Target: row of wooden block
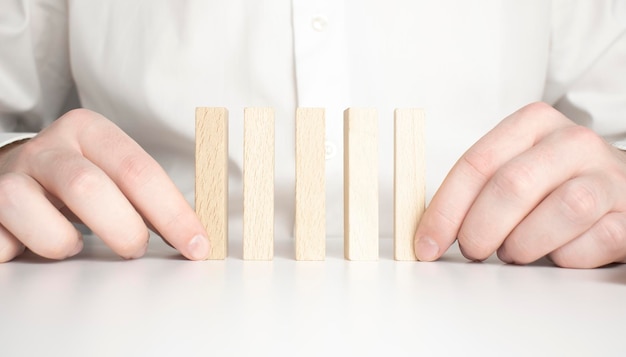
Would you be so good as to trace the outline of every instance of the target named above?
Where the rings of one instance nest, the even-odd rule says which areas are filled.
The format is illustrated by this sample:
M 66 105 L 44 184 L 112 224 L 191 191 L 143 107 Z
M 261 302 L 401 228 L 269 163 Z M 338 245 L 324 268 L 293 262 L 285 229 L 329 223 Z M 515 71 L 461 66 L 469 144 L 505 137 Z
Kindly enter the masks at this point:
M 378 117 L 375 109 L 350 108 L 344 112 L 344 246 L 345 258 L 351 260 L 378 260 Z M 243 260 L 271 260 L 273 256 L 274 234 L 274 188 L 275 134 L 274 113 L 272 108 L 244 108 L 243 198 Z M 323 108 L 298 108 L 296 114 L 295 260 L 325 260 L 325 112 Z M 210 259 L 225 259 L 228 253 L 228 112 L 226 108 L 198 107 L 196 113 L 196 211 L 207 231 L 212 246 Z M 413 241 L 415 230 L 424 210 L 425 195 L 424 168 L 424 142 L 423 138 L 424 114 L 421 109 L 395 109 L 394 117 L 394 259 L 399 260 L 415 260 Z

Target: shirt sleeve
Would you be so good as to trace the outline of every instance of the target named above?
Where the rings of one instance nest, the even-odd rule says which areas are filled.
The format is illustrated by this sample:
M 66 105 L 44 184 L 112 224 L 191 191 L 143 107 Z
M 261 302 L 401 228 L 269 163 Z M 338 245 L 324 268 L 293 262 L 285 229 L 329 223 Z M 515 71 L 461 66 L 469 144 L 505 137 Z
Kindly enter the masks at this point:
M 6 133 L 23 132 L 37 132 L 46 126 L 60 115 L 73 87 L 69 62 L 67 14 L 66 1 L 50 0 L 4 0 L 0 13 L 0 76 L 0 132 L 5 134 L 0 139 L 19 137 L 23 134 L 10 135 Z
M 554 0 L 553 5 L 553 28 L 549 66 L 544 99 L 577 123 L 590 127 L 611 142 L 626 140 L 626 0 L 606 0 L 588 1 Z
M 4 132 L 0 133 L 0 148 L 1 148 L 5 146 L 22 140 L 26 140 L 31 138 L 35 136 L 37 134 L 33 133 L 9 133 Z

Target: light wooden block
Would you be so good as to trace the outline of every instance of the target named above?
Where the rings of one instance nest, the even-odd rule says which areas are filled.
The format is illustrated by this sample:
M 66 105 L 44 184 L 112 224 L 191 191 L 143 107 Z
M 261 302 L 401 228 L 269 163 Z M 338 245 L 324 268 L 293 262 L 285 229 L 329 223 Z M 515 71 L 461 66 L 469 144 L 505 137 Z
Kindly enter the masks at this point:
M 274 230 L 274 161 L 275 139 L 274 112 L 272 108 L 244 108 L 244 139 L 243 174 L 243 260 L 273 260 Z
M 195 207 L 197 215 L 207 232 L 210 245 L 210 253 L 208 259 L 226 259 L 228 247 L 228 111 L 224 108 L 214 108 L 198 107 L 196 111 L 195 128 L 196 132 L 195 173 L 196 177 L 195 184 Z
M 296 260 L 325 260 L 325 254 L 325 124 L 325 111 L 321 108 L 298 108 L 296 114 L 296 146 L 295 235 L 295 254 Z
M 378 176 L 378 122 L 376 110 L 349 108 L 344 113 L 344 248 L 345 258 L 351 260 L 377 260 L 379 255 Z
M 394 113 L 394 238 L 394 260 L 416 260 L 414 245 L 415 232 L 425 209 L 425 160 L 424 137 L 424 112 L 420 109 L 396 109 Z

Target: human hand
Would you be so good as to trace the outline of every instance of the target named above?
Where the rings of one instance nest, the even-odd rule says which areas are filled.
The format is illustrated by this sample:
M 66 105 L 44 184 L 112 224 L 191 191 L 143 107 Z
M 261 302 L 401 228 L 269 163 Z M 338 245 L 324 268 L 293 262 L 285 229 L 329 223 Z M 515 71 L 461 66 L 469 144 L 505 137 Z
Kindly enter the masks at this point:
M 23 252 L 25 247 L 46 258 L 63 259 L 79 253 L 83 246 L 82 236 L 70 222 L 74 217 L 83 222 L 115 252 L 125 258 L 140 258 L 147 249 L 149 234 L 147 224 L 186 257 L 193 260 L 205 259 L 210 251 L 204 228 L 182 195 L 161 167 L 134 141 L 111 122 L 99 114 L 80 108 L 64 115 L 29 141 L 3 149 L 0 153 L 0 262 L 7 262 Z
M 523 108 L 506 118 L 468 150 L 454 166 L 433 198 L 416 232 L 415 248 L 418 259 L 428 261 L 438 259 L 457 238 L 462 253 L 466 258 L 479 261 L 487 258 L 496 251 L 499 258 L 506 263 L 527 264 L 547 255 L 556 265 L 564 267 L 589 268 L 622 261 L 626 258 L 626 154 L 612 147 L 590 129 L 575 124 L 553 108 L 543 103 L 534 103 Z

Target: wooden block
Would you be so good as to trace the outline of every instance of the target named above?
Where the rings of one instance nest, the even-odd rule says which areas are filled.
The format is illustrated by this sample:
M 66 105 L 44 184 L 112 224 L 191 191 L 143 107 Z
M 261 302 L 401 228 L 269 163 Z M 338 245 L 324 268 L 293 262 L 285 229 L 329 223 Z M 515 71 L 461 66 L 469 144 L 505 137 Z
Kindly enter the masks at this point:
M 228 239 L 228 111 L 224 108 L 196 108 L 196 184 L 195 201 L 196 213 L 207 231 L 211 249 L 208 259 L 225 259 L 227 255 Z
M 273 260 L 274 222 L 274 158 L 275 142 L 274 113 L 272 108 L 244 108 L 244 140 L 243 175 L 243 260 Z
M 298 108 L 296 114 L 296 157 L 295 242 L 295 252 L 296 260 L 325 260 L 325 254 L 325 124 L 325 111 L 321 108 Z
M 420 109 L 396 109 L 394 113 L 394 237 L 394 260 L 416 260 L 413 243 L 416 229 L 425 209 L 425 162 L 424 139 L 424 112 Z
M 344 113 L 344 248 L 345 258 L 351 260 L 377 260 L 379 253 L 378 195 L 378 126 L 377 112 L 373 109 L 361 109 L 349 108 Z
M 196 177 L 195 186 L 195 207 L 197 215 L 207 231 L 211 249 L 208 259 L 225 259 L 227 255 L 228 239 L 228 111 L 224 108 L 214 108 L 198 107 L 196 111 L 196 134 L 195 173 Z

